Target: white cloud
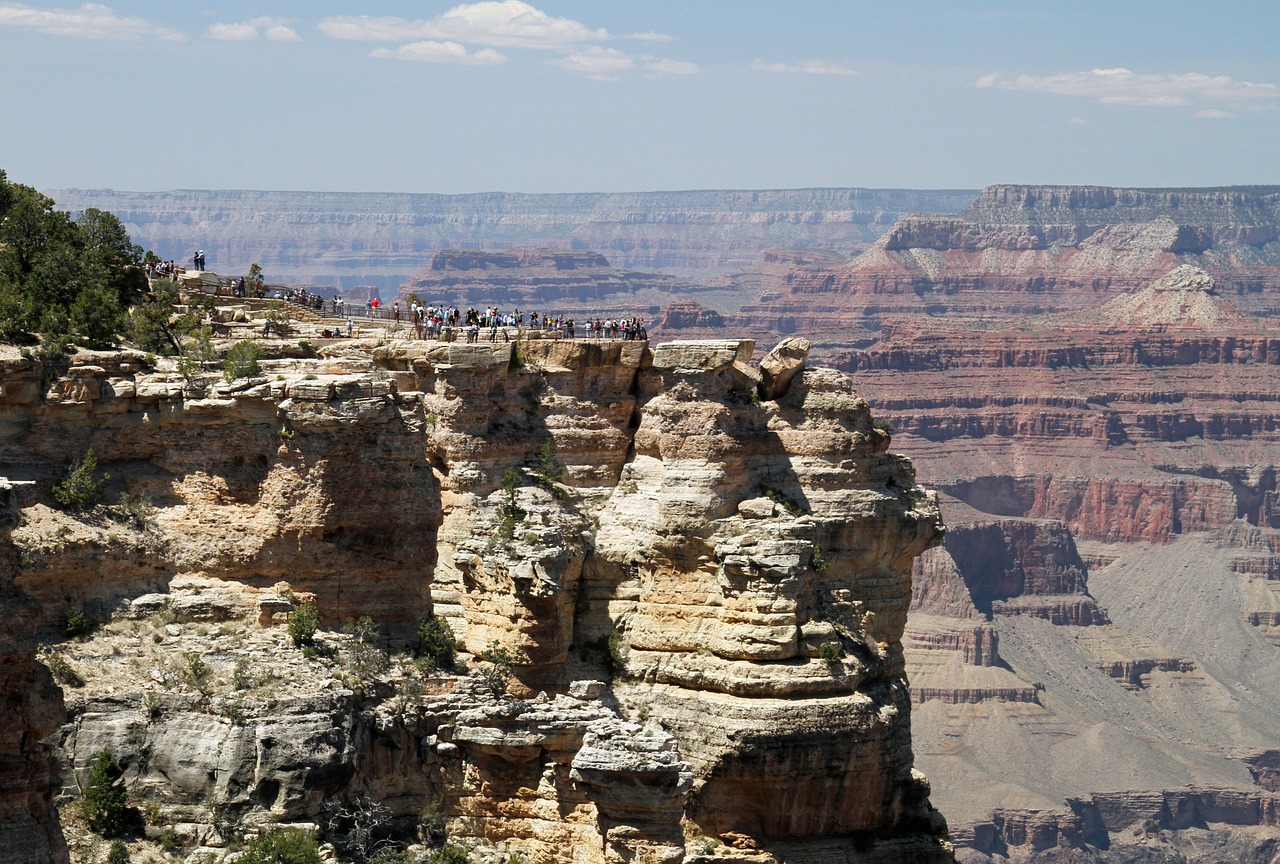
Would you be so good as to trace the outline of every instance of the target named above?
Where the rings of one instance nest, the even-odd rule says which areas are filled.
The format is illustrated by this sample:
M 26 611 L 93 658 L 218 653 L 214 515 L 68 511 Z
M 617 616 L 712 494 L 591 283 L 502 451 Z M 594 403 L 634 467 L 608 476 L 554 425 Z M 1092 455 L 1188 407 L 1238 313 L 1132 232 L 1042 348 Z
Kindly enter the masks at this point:
M 1088 121 L 1084 118 L 1079 116 L 1074 116 L 1065 121 L 1070 125 L 1081 126 L 1088 125 Z
M 259 39 L 258 29 L 248 24 L 233 24 L 217 23 L 209 27 L 206 34 L 209 38 L 226 41 L 245 41 Z
M 675 41 L 675 37 L 667 34 L 656 32 L 638 32 L 625 35 L 623 38 L 633 40 L 653 42 L 670 42 Z
M 652 74 L 648 77 L 657 77 L 671 75 L 688 75 L 697 74 L 703 71 L 696 63 L 662 58 L 642 57 L 644 70 Z
M 390 58 L 438 63 L 449 63 L 471 65 L 492 65 L 504 63 L 507 58 L 500 53 L 491 49 L 484 49 L 469 53 L 465 46 L 457 42 L 425 40 L 402 45 L 394 49 L 378 48 L 371 52 L 370 56 L 382 58 Z
M 561 59 L 549 61 L 551 65 L 571 71 L 584 74 L 591 78 L 599 80 L 616 80 L 617 73 L 635 68 L 636 64 L 632 58 L 619 50 L 597 46 L 587 46 L 579 51 L 572 53 Z
M 182 32 L 153 24 L 141 18 L 122 17 L 106 6 L 87 2 L 74 9 L 37 9 L 20 3 L 0 3 L 0 25 L 27 27 L 49 34 L 86 38 L 118 40 L 147 38 L 168 41 L 184 41 L 187 37 Z
M 545 50 L 569 50 L 578 44 L 610 38 L 606 30 L 590 28 L 572 19 L 554 18 L 521 0 L 486 0 L 482 2 L 459 5 L 430 20 L 411 20 L 393 17 L 343 16 L 328 16 L 319 23 L 320 31 L 334 38 L 354 40 L 404 42 L 418 40 L 437 40 L 493 46 Z
M 281 18 L 265 16 L 240 23 L 218 23 L 210 26 L 206 32 L 206 36 L 213 39 L 227 41 L 245 41 L 256 40 L 264 37 L 270 41 L 297 41 L 301 38 L 290 25 L 292 21 Z
M 761 60 L 757 60 L 751 65 L 752 70 L 774 73 L 790 73 L 850 76 L 857 74 L 856 70 L 842 64 L 816 60 L 809 60 L 794 64 L 780 63 L 771 63 Z
M 1231 118 L 1235 116 L 1233 113 L 1217 109 L 1204 109 L 1193 113 L 1193 116 L 1199 118 Z
M 1240 81 L 1227 76 L 1210 76 L 1198 73 L 1173 73 L 1139 74 L 1123 68 L 1112 68 L 1045 76 L 1021 75 L 1014 78 L 1002 78 L 997 75 L 985 75 L 974 83 L 979 87 L 996 87 L 1001 90 L 1034 92 L 1090 98 L 1105 104 L 1132 106 L 1180 107 L 1198 105 L 1237 105 L 1261 99 L 1274 100 L 1280 97 L 1280 88 L 1273 84 Z

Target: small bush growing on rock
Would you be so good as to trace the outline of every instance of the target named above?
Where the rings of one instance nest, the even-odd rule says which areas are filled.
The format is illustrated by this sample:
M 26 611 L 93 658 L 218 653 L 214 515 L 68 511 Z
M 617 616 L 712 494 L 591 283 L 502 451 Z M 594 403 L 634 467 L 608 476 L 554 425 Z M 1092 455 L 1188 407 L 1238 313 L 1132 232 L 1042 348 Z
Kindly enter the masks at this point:
M 320 864 L 321 859 L 316 839 L 311 832 L 293 828 L 287 828 L 261 835 L 248 843 L 244 851 L 237 860 L 238 864 Z
M 420 657 L 429 660 L 435 668 L 447 671 L 454 669 L 456 638 L 447 620 L 432 614 L 423 619 L 418 626 L 419 648 L 418 653 Z
M 187 684 L 202 694 L 207 696 L 212 688 L 213 673 L 210 667 L 199 655 L 193 654 L 184 655 L 182 675 Z
M 818 649 L 818 657 L 824 662 L 831 664 L 837 663 L 843 658 L 844 654 L 843 650 L 838 642 L 827 642 L 820 645 Z
M 826 575 L 829 569 L 830 563 L 825 557 L 823 548 L 820 544 L 815 544 L 812 551 L 810 561 L 811 566 L 814 572 L 819 575 Z
M 369 616 L 364 616 L 351 622 L 344 628 L 353 638 L 344 648 L 344 658 L 349 669 L 355 677 L 365 682 L 388 668 L 389 657 L 378 645 L 382 635 L 374 621 Z
M 128 848 L 124 840 L 116 839 L 111 844 L 106 860 L 107 864 L 130 864 L 131 860 Z
M 52 493 L 55 500 L 70 512 L 83 512 L 91 509 L 101 502 L 105 487 L 110 478 L 109 474 L 104 473 L 99 477 L 97 473 L 98 465 L 96 457 L 91 448 L 79 463 L 67 465 L 60 480 L 53 485 Z
M 224 363 L 224 377 L 229 382 L 242 378 L 249 377 L 259 374 L 260 369 L 259 362 L 262 356 L 261 348 L 254 342 L 249 340 L 242 340 L 234 345 L 228 350 Z
M 40 658 L 49 670 L 56 682 L 66 687 L 79 688 L 84 686 L 85 680 L 81 674 L 70 664 L 62 654 L 53 651 L 43 654 Z
M 114 509 L 116 519 L 132 523 L 137 530 L 145 530 L 155 509 L 150 497 L 142 494 L 132 495 L 126 492 L 122 492 Z
M 539 449 L 532 473 L 539 484 L 553 492 L 557 491 L 555 485 L 563 480 L 566 472 L 556 455 L 556 450 L 553 438 L 548 438 Z
M 509 649 L 493 641 L 488 648 L 479 655 L 482 664 L 479 670 L 481 676 L 492 691 L 494 695 L 500 697 L 506 694 L 514 665 L 514 658 Z
M 91 628 L 90 621 L 82 609 L 68 614 L 65 624 L 64 632 L 67 637 L 71 639 L 79 639 L 89 634 Z
M 458 846 L 447 845 L 432 854 L 427 860 L 428 864 L 469 864 L 470 860 L 466 851 Z
M 90 828 L 105 837 L 117 836 L 125 828 L 127 792 L 122 783 L 122 769 L 109 748 L 104 748 L 98 754 L 91 766 L 82 804 L 82 813 Z
M 872 424 L 874 429 L 890 434 L 894 431 L 892 424 L 887 418 L 878 418 Z
M 319 627 L 319 615 L 316 606 L 312 603 L 304 603 L 296 607 L 288 616 L 288 632 L 295 647 L 313 646 L 315 634 Z

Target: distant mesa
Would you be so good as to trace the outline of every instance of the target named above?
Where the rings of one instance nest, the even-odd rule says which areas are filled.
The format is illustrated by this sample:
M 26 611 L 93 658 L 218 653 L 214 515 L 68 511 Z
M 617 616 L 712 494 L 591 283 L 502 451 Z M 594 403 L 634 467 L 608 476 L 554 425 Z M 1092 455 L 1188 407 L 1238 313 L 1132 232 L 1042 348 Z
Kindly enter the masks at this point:
M 607 258 L 599 252 L 548 248 L 530 249 L 515 248 L 502 251 L 471 249 L 448 249 L 435 253 L 426 269 L 418 272 L 400 287 L 396 298 L 404 303 L 412 292 L 423 302 L 473 306 L 496 305 L 505 309 L 516 308 L 556 312 L 571 311 L 585 315 L 653 316 L 669 300 L 700 289 L 688 281 L 665 274 L 626 271 L 613 268 Z

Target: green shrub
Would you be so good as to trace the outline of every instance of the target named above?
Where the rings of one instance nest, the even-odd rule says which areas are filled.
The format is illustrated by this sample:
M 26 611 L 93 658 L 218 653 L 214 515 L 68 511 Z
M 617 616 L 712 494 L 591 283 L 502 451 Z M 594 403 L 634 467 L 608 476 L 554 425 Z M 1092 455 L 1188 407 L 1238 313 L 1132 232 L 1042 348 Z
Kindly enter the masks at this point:
M 818 658 L 829 664 L 833 664 L 839 662 L 844 655 L 843 649 L 838 642 L 827 642 L 820 645 L 818 651 Z
M 224 377 L 229 382 L 242 378 L 254 376 L 260 373 L 259 361 L 262 357 L 261 349 L 255 342 L 248 340 L 242 340 L 234 345 L 228 350 L 224 362 Z
M 470 859 L 466 851 L 457 846 L 447 845 L 432 854 L 427 860 L 428 864 L 469 864 Z
M 115 507 L 115 516 L 121 521 L 131 522 L 136 529 L 145 530 L 155 509 L 152 500 L 149 496 L 141 494 L 135 496 L 126 492 L 122 492 Z
M 91 627 L 90 623 L 85 613 L 81 610 L 70 613 L 67 618 L 65 623 L 64 632 L 67 637 L 73 639 L 78 639 L 89 634 Z
M 626 670 L 626 648 L 621 634 L 616 631 L 608 636 L 605 641 L 605 658 L 608 671 L 614 675 L 620 674 Z
M 514 657 L 508 649 L 493 641 L 486 650 L 480 653 L 479 657 L 482 662 L 479 671 L 482 678 L 496 696 L 500 697 L 506 694 L 511 677 L 514 663 Z
M 89 510 L 101 502 L 110 475 L 105 473 L 98 477 L 97 472 L 98 463 L 91 448 L 79 463 L 67 465 L 60 480 L 54 483 L 52 493 L 55 500 L 70 512 L 81 512 Z
M 238 864 L 320 864 L 321 860 L 316 838 L 310 832 L 294 828 L 287 828 L 261 835 L 248 843 L 243 853 L 237 860 Z
M 130 864 L 131 860 L 128 848 L 124 840 L 116 839 L 111 844 L 106 860 L 106 864 Z
M 319 616 L 317 608 L 313 603 L 303 603 L 294 609 L 290 614 L 288 620 L 288 632 L 295 647 L 314 646 L 314 634 L 319 628 Z
M 122 770 L 109 748 L 104 748 L 98 754 L 91 766 L 82 804 L 82 814 L 92 830 L 106 837 L 118 836 L 125 828 L 127 792 L 122 783 Z
M 420 657 L 429 659 L 436 669 L 449 670 L 454 669 L 456 638 L 447 620 L 433 615 L 428 616 L 421 621 L 418 628 L 419 646 L 418 653 Z
M 536 456 L 535 464 L 532 472 L 540 485 L 550 489 L 554 489 L 554 484 L 561 482 L 566 474 L 565 469 L 557 457 L 554 439 L 548 438 L 540 448 Z
M 85 680 L 81 674 L 69 663 L 63 655 L 55 652 L 49 652 L 43 655 L 41 659 L 49 670 L 54 680 L 65 687 L 79 688 L 84 686 Z
M 890 434 L 894 431 L 892 423 L 887 418 L 878 418 L 872 424 L 874 429 Z

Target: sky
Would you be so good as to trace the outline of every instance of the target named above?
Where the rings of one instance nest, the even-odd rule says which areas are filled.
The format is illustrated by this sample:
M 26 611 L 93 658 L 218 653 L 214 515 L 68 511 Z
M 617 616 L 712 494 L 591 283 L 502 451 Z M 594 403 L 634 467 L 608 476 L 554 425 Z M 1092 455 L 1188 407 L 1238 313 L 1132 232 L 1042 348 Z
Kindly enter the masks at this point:
M 193 189 L 407 192 L 581 192 L 840 187 L 969 189 L 993 183 L 1064 183 L 1151 187 L 1279 183 L 1280 179 L 1280 4 L 1253 0 L 1076 0 L 1072 3 L 886 0 L 508 0 L 465 3 L 389 0 L 138 0 L 62 5 L 0 1 L 0 166 L 11 180 L 40 188 Z

